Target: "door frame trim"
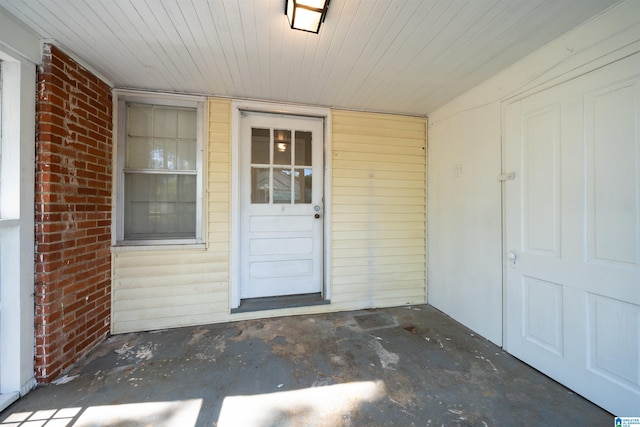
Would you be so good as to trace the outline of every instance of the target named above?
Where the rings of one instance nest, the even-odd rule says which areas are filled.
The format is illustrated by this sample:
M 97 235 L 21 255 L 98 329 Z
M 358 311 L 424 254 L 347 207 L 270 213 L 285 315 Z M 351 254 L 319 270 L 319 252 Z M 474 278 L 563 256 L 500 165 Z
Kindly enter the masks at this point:
M 230 173 L 231 207 L 230 225 L 231 223 L 230 245 L 229 310 L 237 309 L 240 305 L 240 199 L 239 195 L 240 183 L 239 142 L 241 111 L 249 111 L 276 114 L 284 114 L 322 118 L 324 122 L 323 170 L 324 174 L 324 208 L 323 225 L 324 229 L 323 254 L 324 264 L 323 271 L 324 281 L 322 294 L 325 301 L 330 299 L 330 267 L 331 203 L 331 144 L 331 112 L 330 108 L 313 107 L 302 105 L 243 100 L 235 100 L 231 101 L 231 169 Z

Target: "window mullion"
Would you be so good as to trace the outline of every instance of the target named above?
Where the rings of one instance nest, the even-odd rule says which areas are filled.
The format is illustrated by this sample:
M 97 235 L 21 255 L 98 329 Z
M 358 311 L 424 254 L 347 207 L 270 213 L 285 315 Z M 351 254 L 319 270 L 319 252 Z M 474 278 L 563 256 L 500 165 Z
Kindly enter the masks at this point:
M 144 169 L 130 168 L 126 168 L 122 170 L 126 175 L 127 173 L 131 174 L 135 173 L 140 174 L 147 174 L 168 175 L 198 175 L 198 170 L 178 170 L 156 169 Z

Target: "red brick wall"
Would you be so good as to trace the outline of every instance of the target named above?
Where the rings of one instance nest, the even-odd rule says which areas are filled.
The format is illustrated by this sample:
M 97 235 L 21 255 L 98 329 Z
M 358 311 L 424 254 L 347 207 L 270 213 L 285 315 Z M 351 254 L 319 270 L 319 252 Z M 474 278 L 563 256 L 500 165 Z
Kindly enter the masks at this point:
M 54 46 L 44 45 L 43 63 L 38 73 L 37 118 L 35 213 L 36 235 L 35 321 L 36 333 L 36 379 L 40 382 L 49 382 L 108 336 L 110 328 L 111 266 L 110 262 L 112 165 L 112 94 L 109 86 Z

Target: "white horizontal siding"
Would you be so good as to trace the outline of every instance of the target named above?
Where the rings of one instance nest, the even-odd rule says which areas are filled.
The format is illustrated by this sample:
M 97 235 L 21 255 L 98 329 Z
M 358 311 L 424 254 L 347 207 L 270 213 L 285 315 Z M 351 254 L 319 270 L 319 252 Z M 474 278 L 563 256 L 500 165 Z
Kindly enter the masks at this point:
M 116 251 L 113 255 L 113 332 L 118 333 L 275 316 L 314 313 L 425 302 L 426 295 L 425 158 L 425 119 L 338 111 L 332 111 L 331 212 L 331 304 L 251 313 L 230 314 L 229 305 L 230 281 L 230 241 L 231 159 L 230 100 L 210 99 L 208 104 L 207 197 L 207 249 L 198 250 L 144 251 Z
M 208 139 L 205 169 L 207 180 L 206 214 L 207 222 L 207 248 L 202 250 L 130 251 L 114 252 L 113 257 L 113 287 L 112 332 L 117 333 L 210 323 L 228 319 L 229 314 L 230 179 L 230 100 L 210 99 L 208 105 Z
M 332 304 L 355 308 L 390 306 L 411 303 L 424 303 L 426 299 L 426 264 L 425 260 L 426 222 L 426 151 L 425 120 L 420 118 L 355 112 L 332 111 L 332 175 L 331 216 L 332 220 L 331 251 L 332 255 L 331 266 Z

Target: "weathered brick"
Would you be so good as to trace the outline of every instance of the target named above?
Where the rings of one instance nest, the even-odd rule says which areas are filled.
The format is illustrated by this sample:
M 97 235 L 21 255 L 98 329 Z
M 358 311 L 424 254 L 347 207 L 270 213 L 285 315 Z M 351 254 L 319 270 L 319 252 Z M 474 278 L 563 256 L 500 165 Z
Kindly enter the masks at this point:
M 49 382 L 108 336 L 110 320 L 110 265 L 112 157 L 112 103 L 111 88 L 53 45 L 45 45 L 38 77 L 37 112 L 38 134 L 36 149 L 36 238 L 37 246 L 35 255 L 36 279 L 35 299 L 36 307 L 36 377 L 39 382 Z

